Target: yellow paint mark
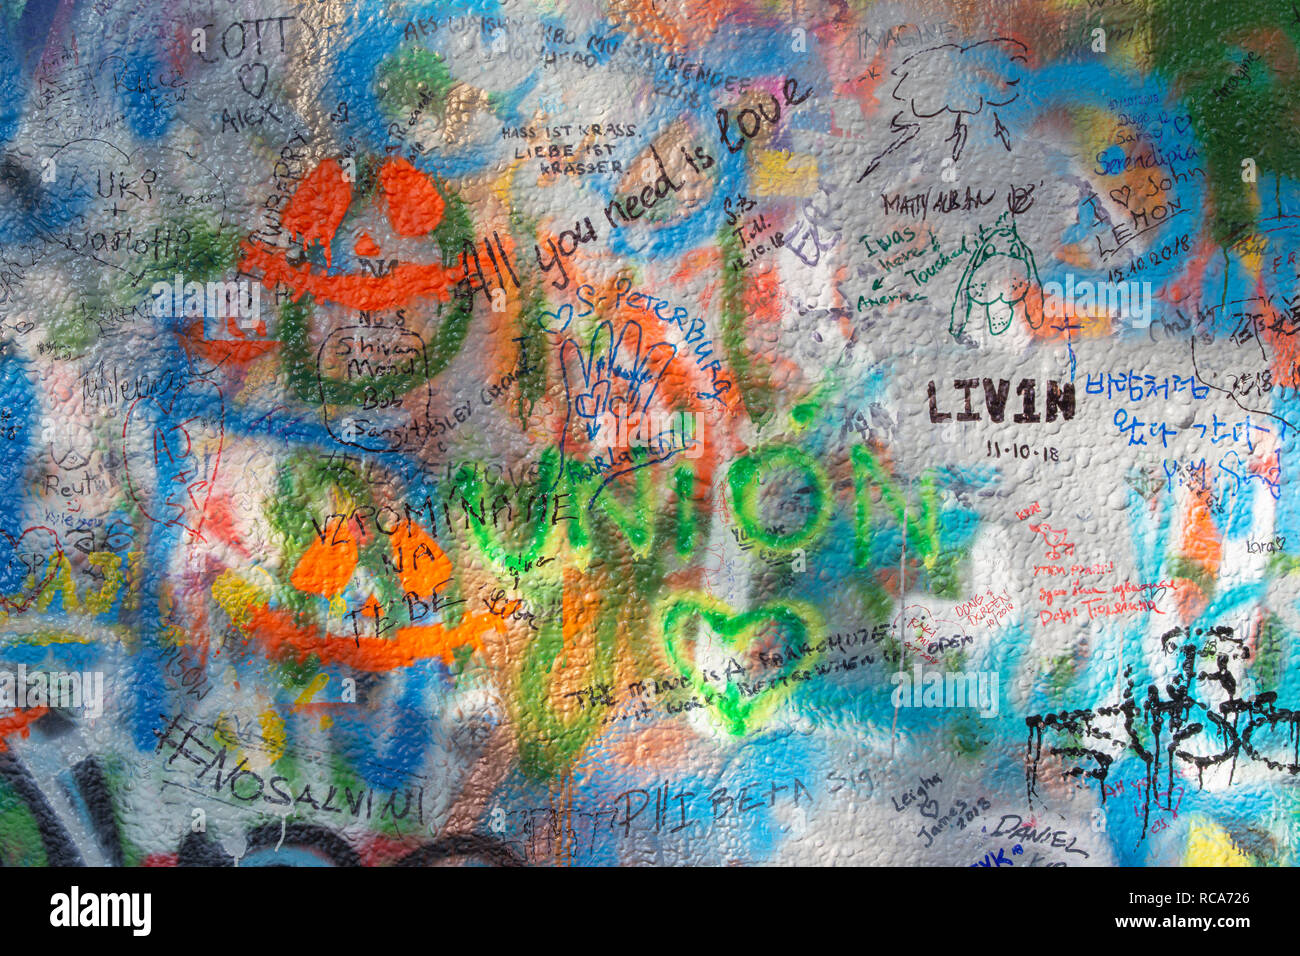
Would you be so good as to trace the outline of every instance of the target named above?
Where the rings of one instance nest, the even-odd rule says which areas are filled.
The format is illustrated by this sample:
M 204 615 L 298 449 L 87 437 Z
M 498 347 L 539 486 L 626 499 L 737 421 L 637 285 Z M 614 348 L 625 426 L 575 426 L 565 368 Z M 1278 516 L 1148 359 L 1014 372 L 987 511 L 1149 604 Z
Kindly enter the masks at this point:
M 85 598 L 85 609 L 88 614 L 97 615 L 108 611 L 117 597 L 122 581 L 121 567 L 122 563 L 121 557 L 114 553 L 101 551 L 89 553 L 88 560 L 91 565 L 102 570 L 105 582 L 97 593 L 88 593 Z
M 756 187 L 755 194 L 761 196 L 792 196 L 809 197 L 815 194 L 818 180 L 818 169 L 815 157 L 809 155 L 777 150 L 755 150 L 752 154 L 756 161 L 754 176 Z
M 222 710 L 214 722 L 214 738 L 220 743 L 231 750 L 234 758 L 233 766 L 238 766 L 240 762 L 247 758 L 239 744 L 239 740 L 234 722 Z
M 1241 255 L 1241 261 L 1247 269 L 1250 276 L 1257 282 L 1263 269 L 1264 255 L 1264 248 L 1263 244 L 1250 243 L 1243 251 Z M 1258 220 L 1262 207 L 1258 181 L 1247 185 L 1247 194 L 1252 220 Z
M 69 613 L 80 609 L 70 563 L 66 555 L 59 553 L 50 557 L 50 566 L 58 568 L 56 577 L 42 592 L 37 601 L 37 609 L 42 612 L 46 611 L 57 591 L 63 591 L 63 610 Z
M 124 600 L 124 609 L 130 610 L 138 607 L 144 553 L 140 551 L 129 551 L 128 556 L 128 579 L 127 594 Z
M 58 644 L 70 644 L 89 645 L 97 643 L 93 638 L 71 632 L 51 629 L 41 629 L 25 635 L 14 635 L 7 643 L 16 645 L 21 644 L 37 646 L 48 646 Z
M 329 598 L 329 612 L 331 616 L 343 618 L 347 611 L 347 605 L 341 594 Z
M 221 712 L 214 722 L 214 736 L 216 740 L 224 745 L 231 746 L 236 745 L 237 741 L 230 727 L 224 712 Z
M 312 680 L 296 699 L 295 704 L 300 706 L 306 704 L 311 703 L 313 697 L 322 690 L 328 683 L 329 679 L 329 675 L 325 673 L 320 673 Z
M 268 710 L 259 715 L 259 720 L 268 763 L 274 763 L 282 757 L 285 751 L 286 737 L 284 720 L 273 710 Z
M 262 595 L 258 589 L 244 580 L 234 571 L 228 570 L 223 572 L 212 585 L 212 594 L 214 599 L 235 625 L 242 628 L 247 626 L 251 617 L 250 606 L 262 603 Z
M 1236 848 L 1228 834 L 1213 821 L 1199 820 L 1193 824 L 1188 838 L 1185 857 L 1185 865 L 1205 867 L 1250 866 L 1251 862 L 1249 857 Z

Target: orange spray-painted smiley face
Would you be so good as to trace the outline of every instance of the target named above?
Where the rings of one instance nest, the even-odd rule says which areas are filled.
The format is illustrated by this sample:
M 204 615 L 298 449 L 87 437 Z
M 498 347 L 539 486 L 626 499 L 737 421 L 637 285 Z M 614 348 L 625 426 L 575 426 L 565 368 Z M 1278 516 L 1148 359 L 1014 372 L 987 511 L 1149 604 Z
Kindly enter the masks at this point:
M 406 308 L 417 312 L 425 301 L 435 302 L 439 313 L 465 275 L 464 265 L 448 265 L 450 238 L 446 218 L 448 200 L 431 178 L 400 156 L 385 160 L 377 171 L 374 199 L 378 217 L 369 204 L 355 203 L 352 169 L 326 158 L 299 183 L 281 215 L 281 224 L 305 253 L 314 244 L 324 250 L 325 268 L 297 256 L 297 251 L 254 242 L 244 243 L 241 270 L 259 276 L 268 289 L 282 284 L 290 290 L 291 305 L 282 312 L 285 361 L 296 367 L 310 367 L 306 331 L 307 311 L 296 304 L 307 295 L 316 306 L 331 305 L 366 313 L 359 321 L 336 326 L 316 340 L 316 382 L 300 377 L 292 382 L 303 399 L 319 398 L 332 436 L 343 443 L 380 452 L 409 447 L 427 421 L 432 392 L 428 381 L 440 366 L 427 354 L 425 337 L 407 323 Z M 334 243 L 349 215 L 355 220 L 353 252 L 364 267 L 360 272 L 333 268 Z M 467 324 L 472 303 L 461 298 L 451 320 L 461 329 Z M 429 261 L 428 241 L 435 242 L 434 261 Z M 411 414 L 404 422 L 399 406 Z M 398 311 L 391 320 L 382 314 Z
M 332 246 L 338 230 L 353 204 L 352 180 L 336 160 L 328 157 L 300 182 L 280 218 L 284 228 L 306 248 L 318 242 L 325 252 L 326 270 L 318 270 L 307 262 L 290 262 L 289 252 L 254 241 L 243 245 L 242 271 L 261 273 L 263 284 L 272 289 L 278 281 L 292 289 L 295 301 L 308 293 L 318 302 L 332 302 L 356 310 L 372 312 L 390 310 L 428 296 L 446 302 L 454 285 L 463 278 L 463 270 L 436 262 L 400 262 L 385 274 L 332 272 Z M 399 156 L 385 161 L 379 172 L 380 193 L 385 202 L 388 223 L 396 236 L 412 239 L 428 237 L 443 221 L 446 203 L 432 179 Z M 353 249 L 360 256 L 378 256 L 382 250 L 369 233 L 362 232 Z

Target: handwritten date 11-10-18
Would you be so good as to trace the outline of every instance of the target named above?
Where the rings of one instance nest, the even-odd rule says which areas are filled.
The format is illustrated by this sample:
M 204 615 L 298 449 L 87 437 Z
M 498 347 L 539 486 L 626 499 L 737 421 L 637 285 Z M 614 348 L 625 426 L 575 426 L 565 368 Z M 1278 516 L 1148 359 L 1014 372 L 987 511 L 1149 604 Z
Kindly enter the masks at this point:
M 1034 457 L 1046 462 L 1059 462 L 1059 449 L 1051 446 L 1044 446 L 1040 449 L 1034 448 L 1027 444 L 1013 444 L 1002 446 L 991 440 L 986 442 L 986 457 L 999 458 L 1005 454 L 1018 459 L 1027 459 Z

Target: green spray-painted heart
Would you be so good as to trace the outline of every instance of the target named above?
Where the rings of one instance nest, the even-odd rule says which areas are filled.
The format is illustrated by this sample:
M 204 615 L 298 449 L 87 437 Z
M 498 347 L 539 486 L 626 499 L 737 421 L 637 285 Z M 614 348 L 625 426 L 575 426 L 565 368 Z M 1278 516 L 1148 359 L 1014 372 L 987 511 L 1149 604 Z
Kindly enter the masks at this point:
M 673 597 L 664 606 L 661 620 L 664 647 L 670 661 L 721 721 L 729 733 L 739 736 L 763 723 L 801 682 L 792 678 L 796 671 L 805 671 L 821 653 L 811 649 L 822 631 L 821 618 L 815 609 L 802 602 L 786 600 L 772 601 L 746 612 L 736 613 L 724 603 L 704 594 L 690 592 Z M 750 646 L 762 624 L 772 622 L 780 628 L 785 643 L 780 652 L 784 663 L 777 673 L 766 672 L 750 681 L 735 681 L 725 678 L 725 690 L 719 692 L 707 681 L 696 664 L 694 652 L 686 655 L 681 640 L 683 629 L 696 615 L 735 652 L 743 652 Z M 712 673 L 720 684 L 724 678 Z

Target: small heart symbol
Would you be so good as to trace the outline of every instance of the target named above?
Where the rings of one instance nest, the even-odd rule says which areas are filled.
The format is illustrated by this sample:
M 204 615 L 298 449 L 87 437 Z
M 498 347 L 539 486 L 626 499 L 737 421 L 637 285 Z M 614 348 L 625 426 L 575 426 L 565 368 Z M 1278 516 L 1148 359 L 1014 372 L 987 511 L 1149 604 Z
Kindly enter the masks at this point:
M 237 69 L 237 77 L 243 90 L 255 99 L 260 99 L 264 92 L 268 81 L 268 71 L 266 66 L 260 62 L 244 63 Z
M 565 304 L 554 312 L 542 311 L 538 317 L 538 323 L 544 331 L 553 334 L 563 333 L 568 327 L 573 317 L 573 305 Z
M 59 566 L 58 562 L 49 562 L 49 556 L 62 554 L 56 533 L 51 529 L 41 526 L 27 528 L 17 538 L 0 529 L 0 592 L 0 606 L 14 613 L 25 611 L 40 595 L 54 578 Z M 21 586 L 40 564 L 36 557 L 44 558 L 46 569 L 43 579 L 35 582 L 32 588 L 23 594 L 11 593 Z M 24 551 L 23 544 L 28 535 L 34 535 Z
M 576 396 L 574 403 L 574 410 L 581 417 L 594 420 L 599 416 L 602 409 L 611 409 L 609 392 L 610 388 L 610 382 L 595 382 L 590 391 Z
M 1130 186 L 1126 185 L 1121 188 L 1111 190 L 1109 194 L 1111 198 L 1127 207 L 1129 201 L 1131 190 Z
M 934 819 L 938 819 L 939 807 L 937 799 L 932 798 L 923 801 L 919 808 L 920 813 L 924 816 Z M 927 813 L 927 807 L 932 807 L 931 811 Z

